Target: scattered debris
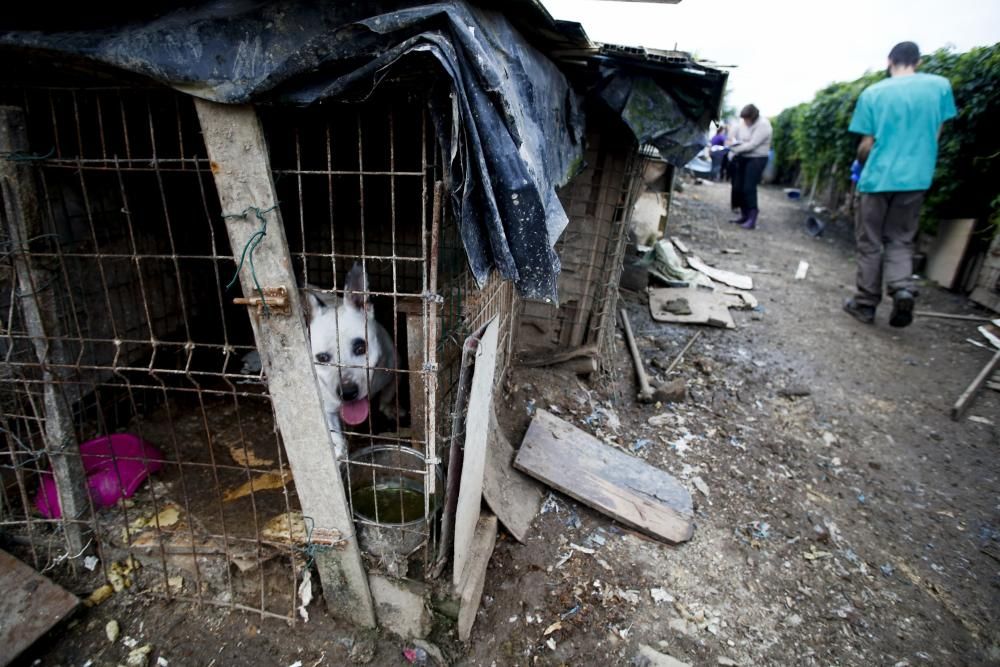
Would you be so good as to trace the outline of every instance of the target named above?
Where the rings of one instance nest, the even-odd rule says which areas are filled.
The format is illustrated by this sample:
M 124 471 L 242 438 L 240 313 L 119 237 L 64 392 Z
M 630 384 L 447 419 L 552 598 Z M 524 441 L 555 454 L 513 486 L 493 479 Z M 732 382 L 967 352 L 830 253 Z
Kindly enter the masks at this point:
M 728 309 L 735 299 L 742 306 L 743 300 L 723 292 L 695 287 L 673 287 L 671 288 L 658 288 L 649 290 L 649 307 L 652 318 L 656 321 L 691 324 L 703 324 L 709 326 L 732 329 L 737 328 Z M 677 302 L 681 300 L 685 301 L 691 313 L 685 314 L 672 312 L 667 308 L 667 304 Z
M 674 403 L 683 402 L 687 396 L 687 390 L 685 381 L 680 378 L 676 378 L 657 387 L 652 396 L 653 402 L 662 403 Z
M 126 667 L 146 667 L 148 664 L 148 658 L 153 649 L 151 643 L 143 646 L 132 649 L 126 659 L 125 663 Z
M 99 563 L 99 558 L 95 556 L 91 555 L 84 558 L 84 567 L 89 571 L 93 572 Z
M 405 660 L 410 664 L 421 666 L 427 664 L 428 656 L 427 651 L 419 647 L 413 646 L 415 647 L 408 647 L 403 649 L 402 653 Z
M 687 258 L 688 263 L 691 268 L 702 273 L 711 279 L 736 288 L 747 290 L 753 289 L 753 280 L 748 276 L 708 266 L 696 256 L 692 255 Z
M 120 628 L 117 620 L 109 620 L 105 627 L 105 633 L 108 640 L 112 644 L 116 642 L 120 634 Z
M 673 596 L 668 593 L 665 588 L 652 588 L 649 592 L 654 603 L 658 604 L 662 602 L 673 602 L 674 600 Z
M 809 263 L 803 260 L 800 260 L 794 277 L 795 280 L 801 280 L 805 279 L 809 268 Z
M 979 416 L 971 415 L 966 419 L 969 421 L 986 425 L 992 426 L 994 422 L 987 418 Z
M 637 655 L 633 660 L 633 664 L 637 667 L 690 667 L 689 663 L 683 662 L 667 654 L 662 653 L 645 644 L 641 644 Z
M 697 490 L 701 493 L 708 499 L 710 495 L 709 487 L 700 476 L 696 476 L 690 479 Z

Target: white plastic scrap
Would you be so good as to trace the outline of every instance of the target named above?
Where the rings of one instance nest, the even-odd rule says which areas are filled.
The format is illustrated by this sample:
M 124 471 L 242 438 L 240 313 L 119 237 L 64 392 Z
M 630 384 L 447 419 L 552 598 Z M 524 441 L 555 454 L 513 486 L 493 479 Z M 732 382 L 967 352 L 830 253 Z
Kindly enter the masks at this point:
M 298 588 L 298 594 L 302 604 L 298 608 L 298 613 L 306 624 L 309 620 L 309 615 L 307 607 L 312 600 L 313 596 L 311 581 L 311 570 L 307 569 L 304 572 L 302 581 Z

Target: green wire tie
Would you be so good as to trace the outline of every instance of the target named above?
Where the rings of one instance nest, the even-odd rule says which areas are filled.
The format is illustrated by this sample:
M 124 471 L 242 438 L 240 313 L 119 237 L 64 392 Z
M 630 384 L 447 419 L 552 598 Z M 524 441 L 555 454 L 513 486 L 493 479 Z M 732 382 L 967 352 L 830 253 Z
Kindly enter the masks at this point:
M 228 291 L 236 283 L 245 261 L 248 260 L 254 285 L 263 305 L 263 312 L 266 318 L 270 316 L 270 311 L 262 288 L 256 274 L 254 262 L 254 252 L 263 240 L 267 232 L 267 221 L 264 215 L 278 208 L 278 204 L 264 210 L 251 206 L 240 213 L 222 215 L 223 219 L 247 219 L 251 210 L 261 223 L 261 227 L 247 240 L 242 252 L 239 263 L 230 282 L 224 287 Z
M 53 146 L 46 154 L 42 155 L 29 153 L 24 151 L 15 151 L 0 153 L 5 161 L 16 162 L 29 162 L 42 161 L 52 157 L 55 153 L 55 149 Z

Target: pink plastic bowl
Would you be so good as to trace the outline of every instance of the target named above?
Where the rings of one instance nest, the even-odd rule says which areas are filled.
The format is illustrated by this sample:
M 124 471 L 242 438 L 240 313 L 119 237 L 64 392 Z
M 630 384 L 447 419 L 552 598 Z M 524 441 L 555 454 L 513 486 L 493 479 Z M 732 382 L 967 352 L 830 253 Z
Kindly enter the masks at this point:
M 163 456 L 159 449 L 131 434 L 113 434 L 82 443 L 79 448 L 91 498 L 99 506 L 106 507 L 114 505 L 120 498 L 132 496 L 148 475 L 161 469 Z M 44 472 L 35 501 L 37 509 L 45 518 L 61 518 L 61 511 L 55 481 L 51 472 Z

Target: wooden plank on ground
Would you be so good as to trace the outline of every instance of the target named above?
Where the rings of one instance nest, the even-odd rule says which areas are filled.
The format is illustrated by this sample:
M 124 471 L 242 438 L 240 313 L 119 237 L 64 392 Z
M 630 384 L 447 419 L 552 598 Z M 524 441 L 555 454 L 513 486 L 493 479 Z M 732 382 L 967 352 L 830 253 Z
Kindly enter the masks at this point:
M 530 527 L 541 506 L 543 499 L 543 489 L 537 482 L 513 468 L 514 450 L 498 424 L 495 410 L 491 410 L 483 493 L 486 501 L 499 520 L 518 541 L 523 543 Z
M 671 475 L 621 451 L 605 445 L 589 434 L 543 410 L 538 410 L 526 434 L 514 463 L 515 467 L 585 504 L 647 534 L 670 543 L 684 542 L 692 536 L 692 502 L 689 492 Z
M 0 598 L 0 666 L 7 665 L 38 639 L 75 610 L 79 603 L 79 599 L 6 552 L 0 549 L 0 590 L 3 594 Z
M 995 369 L 1000 365 L 1000 350 L 992 358 L 983 368 L 957 400 L 951 412 L 951 418 L 956 421 L 959 420 L 971 403 L 972 399 L 981 387 L 987 380 Z
M 495 317 L 487 327 L 477 348 L 466 421 L 466 434 L 461 477 L 455 519 L 455 533 L 453 582 L 456 587 L 463 581 L 465 568 L 471 554 L 476 524 L 479 519 L 481 506 L 488 434 L 496 361 L 499 325 Z
M 648 291 L 650 315 L 655 321 L 705 325 L 733 329 L 736 325 L 729 311 L 729 305 L 738 303 L 743 304 L 739 296 L 726 295 L 720 291 L 705 289 L 697 287 L 687 287 L 683 288 L 656 288 Z M 689 314 L 679 314 L 666 309 L 667 304 L 680 300 L 685 299 L 691 311 Z
M 692 255 L 686 258 L 690 267 L 704 274 L 715 281 L 723 283 L 739 289 L 744 289 L 748 290 L 753 288 L 753 282 L 751 277 L 724 270 L 711 267 L 706 264 L 696 256 Z
M 456 588 L 456 594 L 459 599 L 459 613 L 457 627 L 459 639 L 463 641 L 468 640 L 479 608 L 489 562 L 496 543 L 497 531 L 497 517 L 484 512 L 477 520 L 474 533 L 474 538 L 470 545 L 469 559 L 463 579 Z

